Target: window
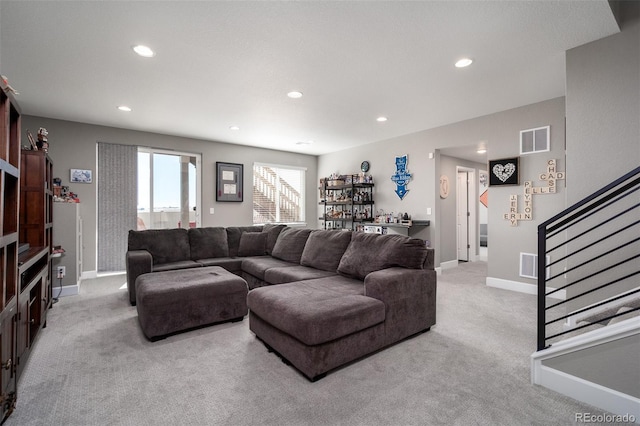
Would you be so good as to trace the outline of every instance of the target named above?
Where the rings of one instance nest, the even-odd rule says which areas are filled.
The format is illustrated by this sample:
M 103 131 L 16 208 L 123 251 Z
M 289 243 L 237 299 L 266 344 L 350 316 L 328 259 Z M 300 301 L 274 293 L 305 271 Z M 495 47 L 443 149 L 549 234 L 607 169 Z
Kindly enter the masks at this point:
M 520 154 L 525 154 L 549 151 L 550 149 L 549 142 L 550 126 L 541 127 L 520 131 Z
M 138 229 L 167 229 L 179 227 L 186 228 L 199 226 L 199 183 L 200 155 L 140 147 L 138 151 L 138 214 L 137 221 Z
M 253 170 L 253 224 L 276 223 L 300 223 L 305 221 L 304 209 L 305 203 L 305 197 L 304 190 L 306 169 L 287 166 L 254 163 Z

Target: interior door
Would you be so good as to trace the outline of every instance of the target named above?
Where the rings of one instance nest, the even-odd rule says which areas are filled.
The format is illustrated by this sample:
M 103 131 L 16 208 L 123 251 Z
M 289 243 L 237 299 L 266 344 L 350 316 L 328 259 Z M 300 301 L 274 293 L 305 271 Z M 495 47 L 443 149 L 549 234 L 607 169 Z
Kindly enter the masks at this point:
M 459 171 L 457 175 L 457 183 L 456 187 L 457 201 L 457 252 L 459 261 L 469 261 L 469 185 L 469 179 L 468 172 L 464 171 Z
M 138 229 L 153 229 L 192 228 L 200 226 L 199 184 L 200 180 L 200 154 L 169 152 L 151 148 L 138 148 L 138 213 L 137 221 Z

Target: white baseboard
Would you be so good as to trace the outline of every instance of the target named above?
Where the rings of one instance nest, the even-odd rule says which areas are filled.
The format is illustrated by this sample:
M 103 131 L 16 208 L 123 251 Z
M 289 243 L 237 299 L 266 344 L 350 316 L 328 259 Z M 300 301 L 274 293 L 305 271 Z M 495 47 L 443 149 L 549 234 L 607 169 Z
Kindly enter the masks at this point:
M 636 418 L 631 422 L 640 422 L 640 399 L 543 365 L 544 360 L 580 351 L 587 348 L 602 345 L 615 340 L 631 336 L 640 332 L 640 318 L 636 317 L 617 324 L 605 327 L 562 341 L 555 343 L 550 348 L 531 354 L 531 378 L 532 384 L 540 385 L 562 394 L 617 415 Z
M 457 267 L 459 263 L 458 260 L 452 260 L 450 261 L 441 262 L 440 264 L 440 267 L 442 270 L 449 269 Z
M 537 295 L 537 285 L 514 281 L 491 277 L 486 277 L 486 285 L 492 287 L 504 289 L 528 294 Z M 549 297 L 557 299 L 566 300 L 566 290 L 561 290 L 557 292 L 549 296 Z M 548 292 L 554 290 L 547 286 L 546 291 Z
M 113 271 L 109 272 L 98 272 L 96 275 L 96 277 L 104 277 L 113 276 L 126 275 L 126 271 Z
M 80 284 L 70 285 L 60 287 L 52 286 L 52 294 L 54 298 L 64 297 L 68 296 L 79 295 Z
M 559 393 L 617 415 L 631 417 L 632 415 L 636 422 L 640 418 L 640 399 L 634 397 L 577 377 L 549 367 L 540 365 L 538 369 L 537 374 L 538 384 Z
M 81 278 L 84 279 L 93 279 L 97 278 L 97 271 L 93 270 L 95 271 L 83 271 L 81 275 Z

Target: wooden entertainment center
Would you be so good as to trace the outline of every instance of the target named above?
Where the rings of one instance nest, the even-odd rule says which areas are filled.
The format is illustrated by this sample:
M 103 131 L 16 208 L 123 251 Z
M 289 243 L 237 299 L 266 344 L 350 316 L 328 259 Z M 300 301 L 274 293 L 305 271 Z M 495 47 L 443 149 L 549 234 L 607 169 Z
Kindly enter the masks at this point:
M 0 228 L 0 276 L 2 284 L 0 299 L 0 420 L 11 414 L 16 404 L 18 380 L 23 370 L 38 333 L 46 324 L 46 314 L 52 303 L 50 256 L 52 249 L 52 162 L 45 151 L 21 151 L 21 111 L 7 85 L 0 80 L 0 214 L 2 221 Z

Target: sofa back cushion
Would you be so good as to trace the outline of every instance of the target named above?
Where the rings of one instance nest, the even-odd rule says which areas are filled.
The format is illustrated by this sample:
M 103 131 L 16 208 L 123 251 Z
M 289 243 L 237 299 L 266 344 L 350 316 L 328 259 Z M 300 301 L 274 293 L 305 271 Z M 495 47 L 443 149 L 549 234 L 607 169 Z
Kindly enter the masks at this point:
M 140 231 L 130 230 L 128 236 L 128 250 L 148 250 L 152 256 L 154 264 L 161 264 L 186 260 L 190 260 L 190 249 L 188 231 L 184 229 L 178 228 L 174 229 L 144 230 Z
M 266 250 L 267 240 L 268 234 L 263 232 L 245 232 L 241 234 L 238 251 L 238 257 L 251 256 L 260 256 L 266 254 Z
M 204 228 L 192 228 L 188 230 L 189 240 L 192 260 L 228 257 L 229 252 L 226 229 L 222 227 L 206 227 Z
M 295 263 L 300 263 L 301 256 L 310 233 L 312 229 L 292 228 L 287 227 L 280 232 L 272 252 L 272 256 L 285 261 Z
M 310 234 L 305 245 L 300 261 L 301 265 L 323 270 L 335 272 L 337 269 L 341 259 L 351 240 L 351 231 L 333 230 L 313 230 Z
M 229 253 L 229 257 L 234 257 L 238 256 L 238 251 L 240 242 L 241 234 L 244 232 L 262 232 L 262 226 L 248 226 L 244 227 L 226 227 Z
M 270 255 L 272 252 L 274 246 L 281 231 L 286 228 L 286 225 L 278 224 L 265 224 L 262 230 L 262 232 L 267 234 L 266 247 L 266 253 Z
M 341 274 L 360 279 L 364 279 L 368 273 L 396 266 L 414 269 L 422 269 L 427 255 L 427 249 L 423 240 L 411 238 L 399 235 L 382 235 L 370 233 L 354 232 L 350 243 L 340 261 L 337 271 Z

